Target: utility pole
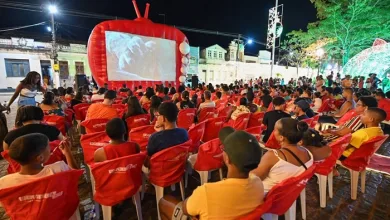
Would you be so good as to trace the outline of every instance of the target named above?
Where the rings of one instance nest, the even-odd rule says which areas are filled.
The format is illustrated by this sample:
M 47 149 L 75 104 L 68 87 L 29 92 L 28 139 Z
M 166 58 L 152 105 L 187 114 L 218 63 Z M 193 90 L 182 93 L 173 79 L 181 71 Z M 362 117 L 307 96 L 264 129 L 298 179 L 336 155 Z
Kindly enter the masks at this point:
M 53 80 L 55 87 L 59 87 L 60 85 L 59 69 L 58 54 L 56 40 L 56 29 L 55 24 L 54 13 L 55 15 L 58 11 L 56 7 L 51 5 L 50 7 L 49 5 L 49 11 L 51 15 L 51 20 L 52 38 L 52 53 L 51 55 L 54 62 L 53 71 L 54 69 L 54 78 Z
M 237 44 L 236 59 L 236 80 L 238 76 L 238 72 L 239 58 L 239 53 L 241 38 L 241 34 L 238 34 L 238 38 L 236 42 Z

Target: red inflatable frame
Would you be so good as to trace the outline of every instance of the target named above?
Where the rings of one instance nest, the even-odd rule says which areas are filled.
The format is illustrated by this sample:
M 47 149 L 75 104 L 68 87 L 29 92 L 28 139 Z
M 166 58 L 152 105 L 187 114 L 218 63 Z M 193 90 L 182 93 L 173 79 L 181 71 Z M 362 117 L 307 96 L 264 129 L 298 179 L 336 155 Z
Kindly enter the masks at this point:
M 155 23 L 148 19 L 149 10 L 150 4 L 147 3 L 144 17 L 141 17 L 138 7 L 135 0 L 133 2 L 137 16 L 136 20 L 115 20 L 105 21 L 95 26 L 90 36 L 88 43 L 88 59 L 93 78 L 100 87 L 104 85 L 104 83 L 108 83 L 109 88 L 118 88 L 122 87 L 122 84 L 126 84 L 128 88 L 132 89 L 136 86 L 142 85 L 144 87 L 152 86 L 155 84 L 164 84 L 167 86 L 170 82 L 174 87 L 180 85 L 179 78 L 182 74 L 180 70 L 182 66 L 182 55 L 179 49 L 179 45 L 184 41 L 188 43 L 186 36 L 179 30 L 173 27 L 161 24 Z M 151 37 L 159 38 L 176 41 L 176 82 L 147 81 L 109 81 L 107 74 L 107 67 L 106 46 L 105 31 L 113 31 L 134 34 Z

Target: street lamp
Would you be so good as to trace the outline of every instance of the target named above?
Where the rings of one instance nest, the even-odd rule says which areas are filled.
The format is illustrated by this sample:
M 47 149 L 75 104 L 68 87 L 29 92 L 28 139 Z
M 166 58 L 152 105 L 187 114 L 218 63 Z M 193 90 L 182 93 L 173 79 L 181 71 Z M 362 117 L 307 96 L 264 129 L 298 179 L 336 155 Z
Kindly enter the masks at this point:
M 56 33 L 55 24 L 54 15 L 58 13 L 58 8 L 54 5 L 49 5 L 48 8 L 48 10 L 51 16 L 51 29 L 49 26 L 46 30 L 51 31 L 52 35 L 52 58 L 54 61 L 54 77 L 55 77 L 54 81 L 56 85 L 56 87 L 60 86 L 60 83 L 58 69 L 59 71 L 58 64 L 58 58 L 56 40 Z
M 247 42 L 247 44 L 251 45 L 253 42 L 253 40 L 252 39 L 248 39 Z
M 58 13 L 58 10 L 56 6 L 54 5 L 50 5 L 49 4 L 48 9 L 51 14 L 55 14 Z
M 320 69 L 322 64 L 322 58 L 325 53 L 325 51 L 321 48 L 319 48 L 318 50 L 317 48 L 316 55 L 318 58 L 320 62 L 318 67 L 318 71 L 317 75 L 318 77 L 320 73 Z
M 52 32 L 52 28 L 49 26 L 47 26 L 47 30 L 48 32 Z

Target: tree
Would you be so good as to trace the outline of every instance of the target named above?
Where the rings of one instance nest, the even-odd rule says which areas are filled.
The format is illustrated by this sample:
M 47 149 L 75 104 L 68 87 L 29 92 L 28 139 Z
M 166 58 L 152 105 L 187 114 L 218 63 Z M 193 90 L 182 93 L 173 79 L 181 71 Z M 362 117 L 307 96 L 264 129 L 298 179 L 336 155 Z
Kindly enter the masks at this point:
M 308 24 L 308 31 L 306 32 L 307 36 L 301 36 L 303 42 L 311 44 L 324 39 L 335 39 L 325 44 L 324 48 L 329 56 L 337 59 L 341 59 L 344 66 L 350 58 L 362 50 L 370 47 L 376 38 L 390 39 L 390 0 L 311 0 L 317 10 L 317 16 L 322 20 Z

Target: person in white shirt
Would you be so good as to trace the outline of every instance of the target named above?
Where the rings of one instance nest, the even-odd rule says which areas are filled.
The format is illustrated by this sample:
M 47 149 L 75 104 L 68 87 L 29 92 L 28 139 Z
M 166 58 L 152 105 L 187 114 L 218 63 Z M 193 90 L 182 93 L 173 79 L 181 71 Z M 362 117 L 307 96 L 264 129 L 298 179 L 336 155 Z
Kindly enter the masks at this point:
M 215 102 L 211 101 L 211 92 L 209 91 L 205 91 L 204 94 L 205 101 L 199 105 L 199 107 L 198 111 L 199 111 L 203 108 L 211 107 L 215 107 L 215 105 L 216 107 Z
M 314 95 L 315 99 L 314 97 L 314 106 L 312 108 L 313 111 L 315 112 L 319 111 L 318 110 L 322 105 L 321 93 L 319 92 L 315 92 Z
M 106 91 L 106 89 L 102 87 L 101 89 L 100 87 L 97 93 L 98 94 L 93 94 L 91 98 L 91 101 L 104 100 L 104 94 Z

